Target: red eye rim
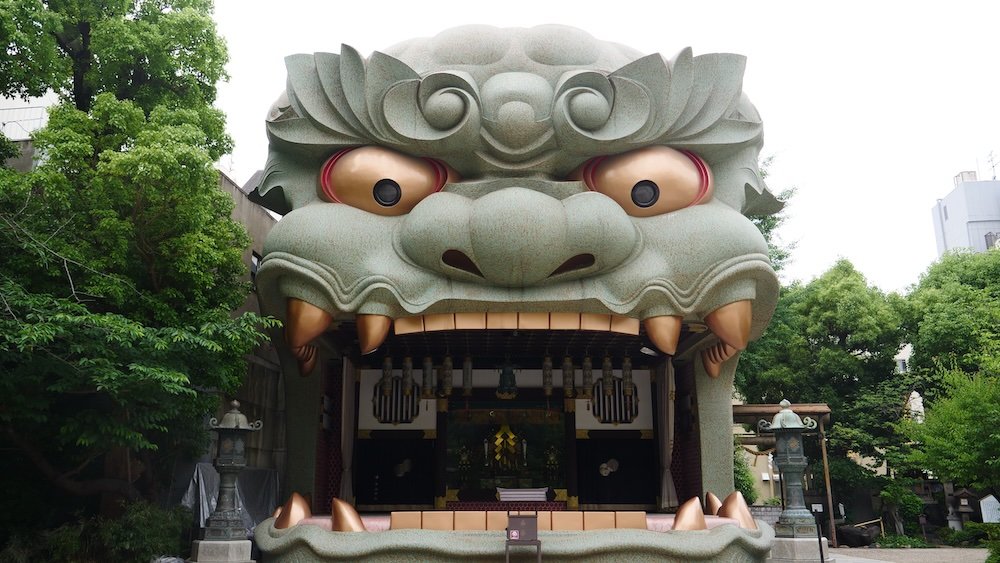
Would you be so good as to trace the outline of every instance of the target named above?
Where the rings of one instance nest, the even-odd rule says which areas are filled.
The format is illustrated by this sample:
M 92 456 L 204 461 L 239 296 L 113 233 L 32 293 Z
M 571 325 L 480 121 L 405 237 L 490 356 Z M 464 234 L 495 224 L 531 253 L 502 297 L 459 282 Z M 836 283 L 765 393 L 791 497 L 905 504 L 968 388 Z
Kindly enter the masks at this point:
M 324 164 L 321 169 L 320 176 L 320 186 L 323 193 L 331 202 L 338 203 L 345 203 L 336 196 L 335 186 L 331 184 L 329 179 L 330 173 L 340 159 L 348 153 L 360 147 L 350 147 L 340 150 L 333 154 Z M 421 159 L 430 164 L 434 171 L 436 188 L 430 193 L 436 193 L 441 191 L 449 179 L 449 173 L 444 164 L 437 160 L 429 157 L 421 157 Z
M 694 206 L 699 204 L 706 199 L 711 189 L 711 175 L 707 165 L 702 158 L 690 151 L 682 149 L 675 149 L 689 158 L 698 170 L 699 176 L 699 189 L 695 197 L 685 208 Z M 596 169 L 608 156 L 605 155 L 592 158 L 584 164 L 581 176 L 583 181 L 590 191 L 600 192 L 595 187 L 593 176 Z
M 582 177 L 584 182 L 590 191 L 596 191 L 595 184 L 593 177 L 594 171 L 599 164 L 605 160 L 608 156 L 598 156 L 588 161 L 584 166 Z
M 321 170 L 321 190 L 332 202 L 339 203 L 343 203 L 336 195 L 334 188 L 330 183 L 329 178 L 329 174 L 339 159 L 349 152 L 359 147 L 350 147 L 341 150 L 335 153 L 326 161 Z
M 436 189 L 432 193 L 436 193 L 442 190 L 448 179 L 448 171 L 442 163 L 435 159 L 427 157 L 422 158 L 434 168 L 435 172 Z
M 685 207 L 692 207 L 702 202 L 709 192 L 711 185 L 711 177 L 706 163 L 697 155 L 690 151 L 681 149 L 680 152 L 689 158 L 698 169 L 700 180 L 699 190 L 694 199 Z

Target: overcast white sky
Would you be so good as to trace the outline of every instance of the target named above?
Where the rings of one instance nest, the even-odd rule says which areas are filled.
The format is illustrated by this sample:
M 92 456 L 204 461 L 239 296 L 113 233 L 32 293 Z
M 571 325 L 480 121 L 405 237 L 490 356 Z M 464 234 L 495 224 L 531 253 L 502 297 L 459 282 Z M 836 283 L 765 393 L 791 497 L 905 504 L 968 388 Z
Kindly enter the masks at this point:
M 930 208 L 953 188 L 952 179 L 961 170 L 978 170 L 980 180 L 993 177 L 988 154 L 995 149 L 1000 164 L 1000 2 L 902 2 L 898 1 L 794 2 L 545 2 L 467 0 L 463 2 L 349 2 L 216 0 L 216 20 L 230 50 L 229 83 L 220 87 L 218 105 L 225 110 L 236 148 L 222 166 L 241 184 L 266 162 L 264 115 L 286 82 L 283 57 L 293 53 L 338 52 L 343 42 L 366 54 L 412 37 L 433 35 L 446 28 L 473 23 L 519 28 L 554 22 L 579 27 L 597 37 L 670 57 L 687 45 L 696 53 L 733 52 L 748 56 L 744 87 L 766 124 L 763 156 L 775 156 L 768 182 L 774 192 L 796 187 L 781 238 L 798 243 L 783 279 L 809 281 L 825 272 L 839 257 L 849 258 L 871 283 L 887 291 L 905 291 L 937 257 Z

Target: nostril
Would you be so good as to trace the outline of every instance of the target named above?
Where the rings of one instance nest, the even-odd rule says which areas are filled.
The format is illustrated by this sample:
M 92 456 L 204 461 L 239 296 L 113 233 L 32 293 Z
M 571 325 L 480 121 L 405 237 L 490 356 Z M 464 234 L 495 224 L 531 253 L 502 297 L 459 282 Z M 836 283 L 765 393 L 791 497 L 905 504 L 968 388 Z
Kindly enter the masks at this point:
M 441 258 L 443 263 L 449 266 L 472 274 L 483 278 L 483 275 L 471 258 L 461 251 L 453 249 L 451 249 L 444 252 Z
M 580 254 L 574 256 L 567 260 L 549 275 L 549 277 L 553 277 L 562 274 L 574 271 L 588 268 L 594 265 L 596 261 L 594 255 L 590 254 Z

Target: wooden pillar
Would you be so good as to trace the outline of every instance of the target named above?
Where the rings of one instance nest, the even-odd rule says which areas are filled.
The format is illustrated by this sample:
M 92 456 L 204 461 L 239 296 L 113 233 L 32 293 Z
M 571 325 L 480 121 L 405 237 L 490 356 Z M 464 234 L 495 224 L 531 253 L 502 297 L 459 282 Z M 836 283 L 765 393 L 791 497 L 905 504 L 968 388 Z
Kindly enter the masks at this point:
M 437 404 L 436 431 L 434 453 L 434 498 L 435 509 L 442 510 L 446 508 L 447 483 L 446 478 L 447 450 L 448 398 L 438 398 Z
M 564 465 L 566 473 L 567 501 L 567 508 L 571 510 L 579 510 L 578 474 L 576 444 L 575 399 L 564 399 L 565 459 Z
M 833 547 L 838 547 L 838 543 L 836 535 L 835 522 L 834 524 L 835 514 L 833 509 L 831 483 L 828 462 L 823 416 L 819 415 L 819 437 L 821 448 L 823 466 L 828 508 L 829 512 L 828 523 L 830 537 L 829 538 L 832 543 Z

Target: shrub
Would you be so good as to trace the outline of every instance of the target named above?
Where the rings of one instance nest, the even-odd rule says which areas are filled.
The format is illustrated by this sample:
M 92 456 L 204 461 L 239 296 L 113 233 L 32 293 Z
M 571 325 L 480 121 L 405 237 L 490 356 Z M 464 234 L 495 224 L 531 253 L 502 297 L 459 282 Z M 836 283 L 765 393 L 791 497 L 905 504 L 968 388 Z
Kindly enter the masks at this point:
M 902 535 L 888 535 L 884 537 L 876 539 L 875 546 L 882 548 L 928 548 L 933 547 L 921 538 L 913 537 Z
M 986 539 L 986 530 L 980 528 L 976 523 L 972 522 L 966 524 L 962 530 L 955 530 L 946 527 L 939 530 L 938 535 L 943 543 L 950 546 L 963 547 L 972 547 L 980 545 L 982 541 Z
M 192 517 L 189 511 L 183 507 L 164 509 L 146 502 L 135 502 L 126 505 L 122 516 L 113 519 L 97 517 L 81 518 L 53 529 L 40 531 L 30 536 L 13 536 L 0 553 L 0 563 L 16 563 L 42 561 L 50 563 L 85 563 L 111 561 L 148 561 L 156 556 L 169 555 L 188 555 Z
M 735 489 L 743 494 L 745 500 L 748 505 L 754 504 L 757 499 L 757 492 L 755 484 L 755 477 L 743 453 L 742 448 L 737 445 L 734 451 L 734 481 Z
M 127 505 L 125 513 L 117 519 L 102 519 L 99 523 L 99 537 L 107 553 L 120 561 L 147 561 L 155 556 L 183 554 L 188 551 L 187 536 L 192 520 L 191 512 L 180 505 L 167 510 L 145 502 L 135 502 Z
M 982 534 L 985 536 L 981 544 L 989 549 L 989 555 L 985 563 L 1000 563 L 1000 523 L 983 523 L 969 522 L 964 525 L 964 529 L 974 534 Z
M 782 506 L 782 501 L 780 497 L 770 497 L 765 499 L 763 503 L 766 506 L 778 507 Z

